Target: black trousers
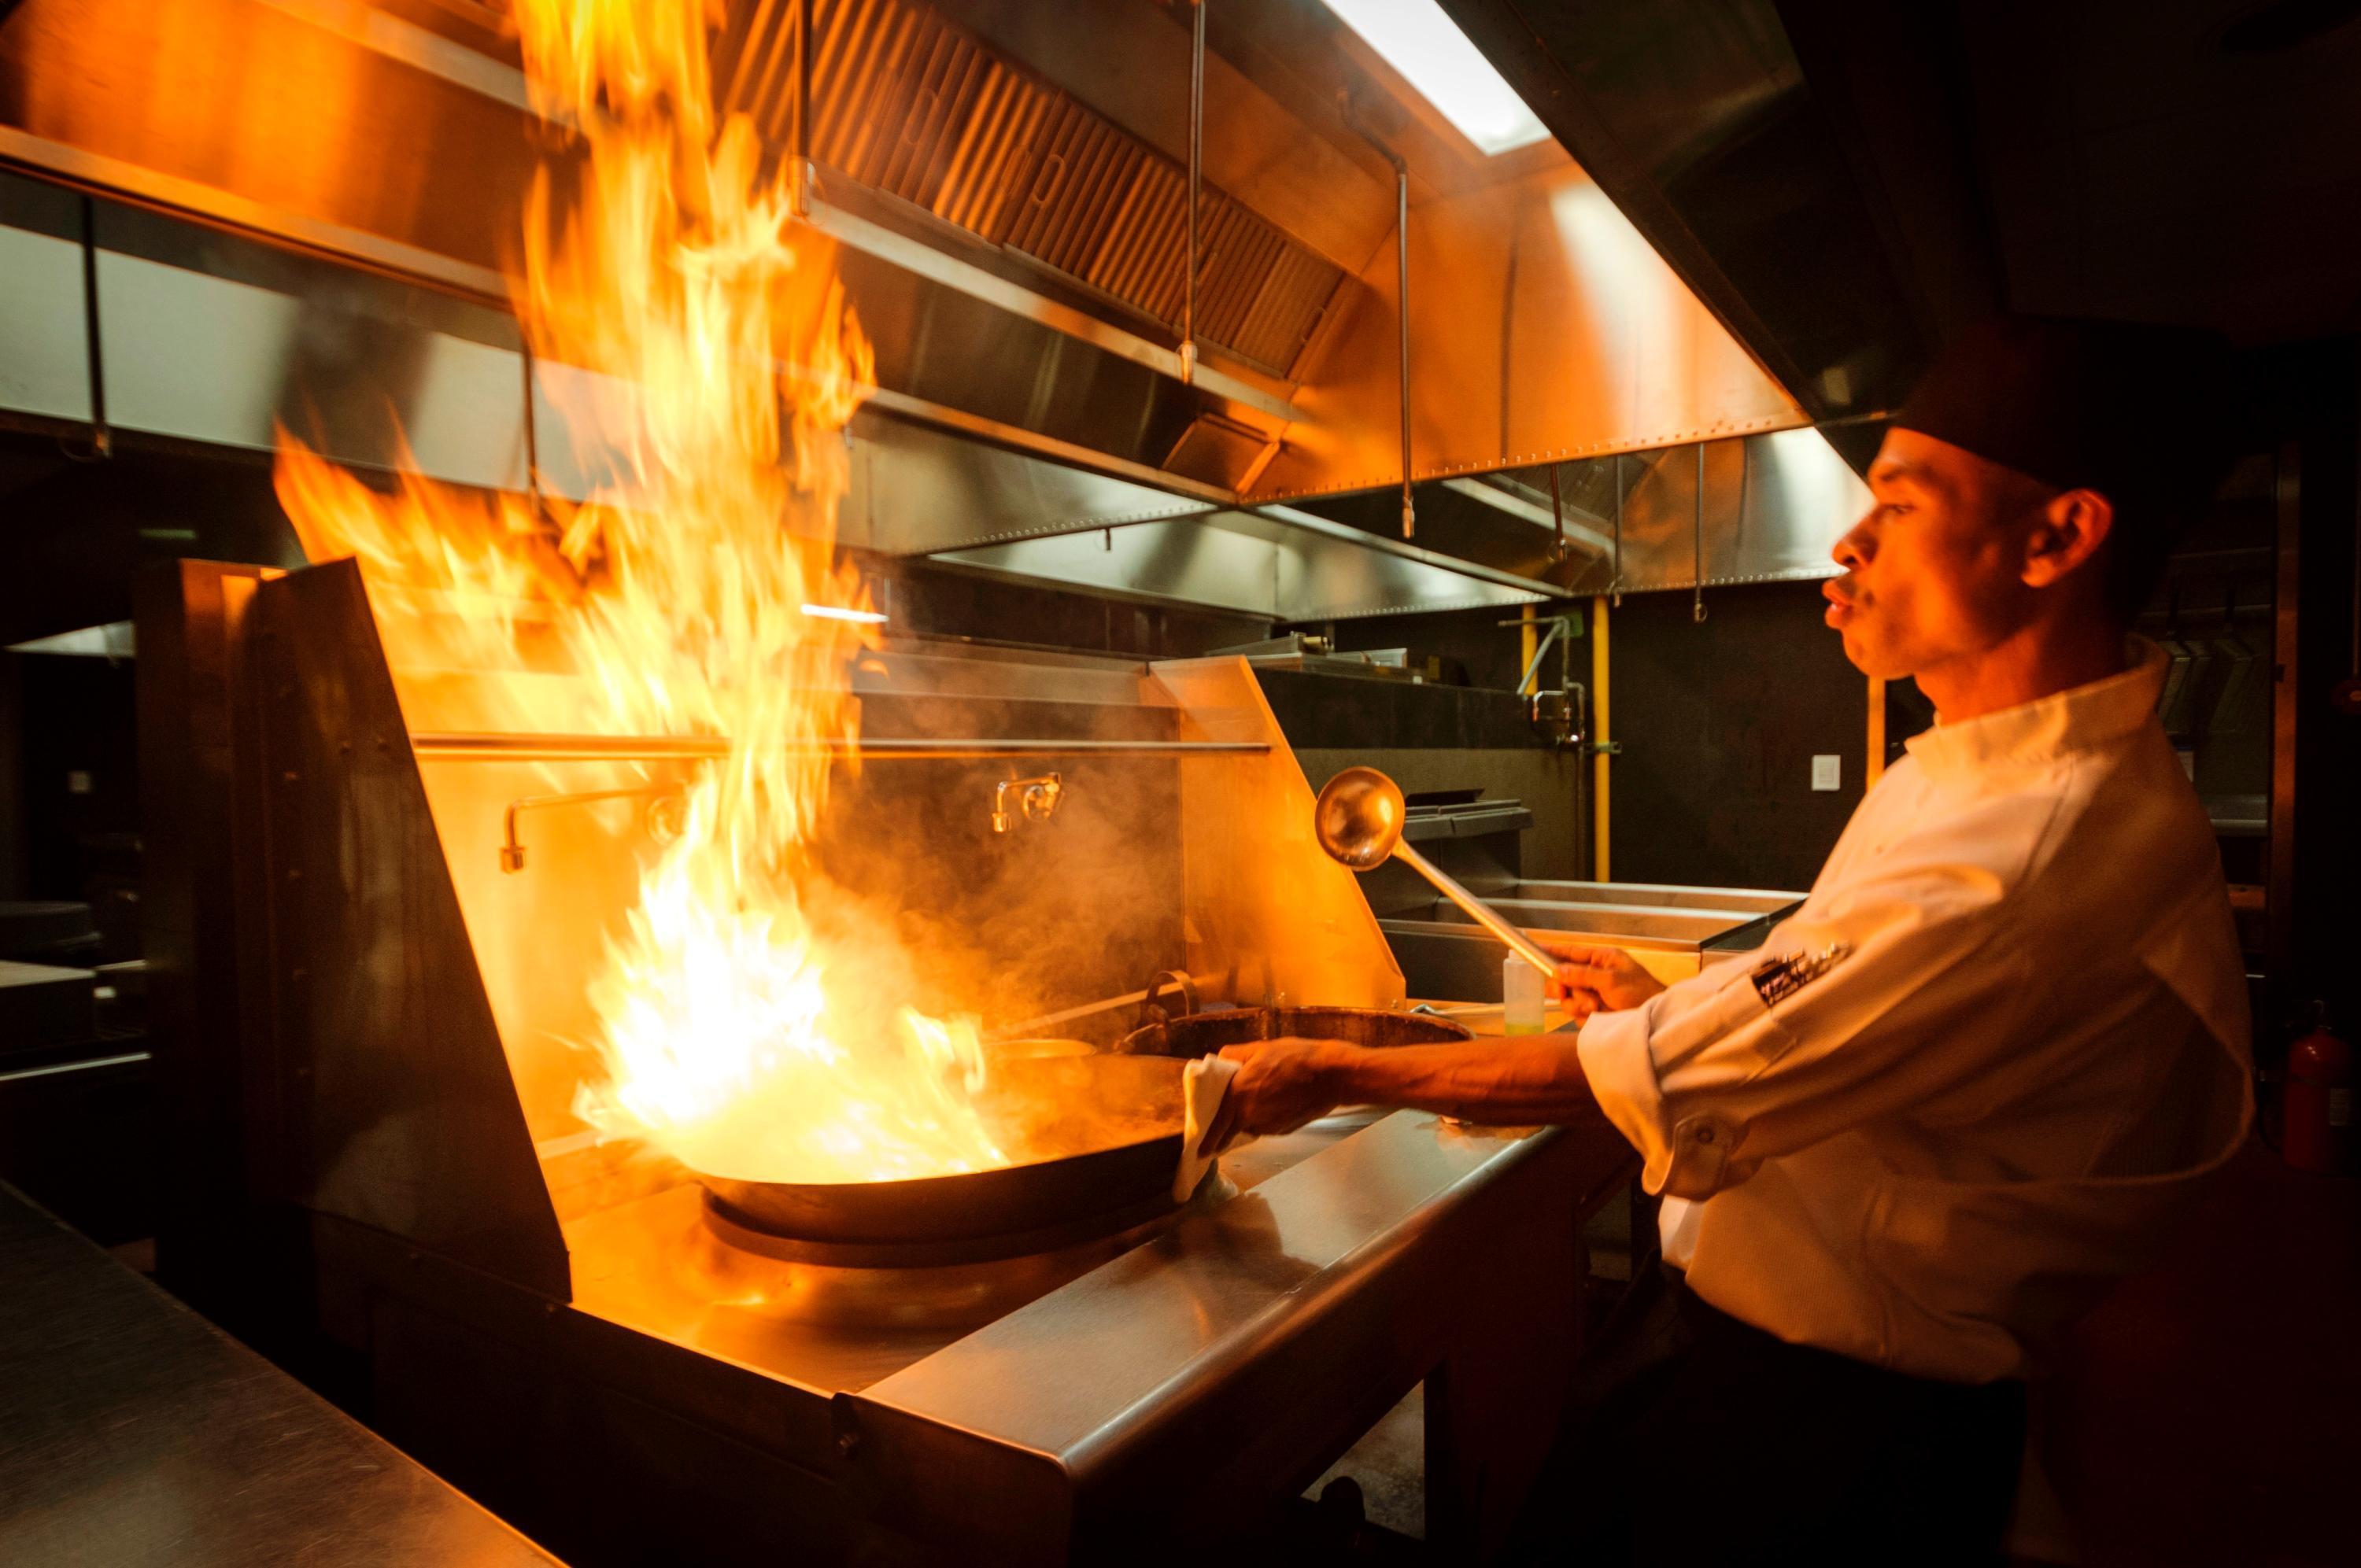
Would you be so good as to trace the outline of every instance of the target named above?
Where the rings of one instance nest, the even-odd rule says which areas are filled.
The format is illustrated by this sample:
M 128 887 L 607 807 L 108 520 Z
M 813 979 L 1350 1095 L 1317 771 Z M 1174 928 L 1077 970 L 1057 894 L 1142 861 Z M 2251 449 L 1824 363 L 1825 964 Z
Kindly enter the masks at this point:
M 2022 1382 L 1965 1387 L 1909 1376 L 1817 1349 L 1789 1344 L 1705 1304 L 1668 1267 L 1634 1286 L 1637 1296 L 1581 1381 L 1565 1437 L 1532 1496 L 1507 1558 L 1510 1563 L 1745 1568 L 1756 1564 L 1996 1564 L 2015 1495 L 2026 1416 Z

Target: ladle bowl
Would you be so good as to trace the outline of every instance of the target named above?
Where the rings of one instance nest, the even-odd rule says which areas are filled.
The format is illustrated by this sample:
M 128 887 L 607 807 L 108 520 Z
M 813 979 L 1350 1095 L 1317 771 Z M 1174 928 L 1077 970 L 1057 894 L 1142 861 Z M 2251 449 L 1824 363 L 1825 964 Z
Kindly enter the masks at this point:
M 1367 872 L 1395 858 L 1409 864 L 1477 922 L 1545 976 L 1555 972 L 1558 959 L 1401 839 L 1408 810 L 1402 790 L 1379 770 L 1356 765 L 1339 772 L 1320 792 L 1314 806 L 1314 832 L 1323 852 L 1357 872 Z
M 1340 772 L 1322 789 L 1315 804 L 1315 834 L 1323 851 L 1356 872 L 1372 871 L 1393 856 L 1400 843 L 1407 809 L 1403 794 L 1396 783 L 1379 770 L 1356 765 Z

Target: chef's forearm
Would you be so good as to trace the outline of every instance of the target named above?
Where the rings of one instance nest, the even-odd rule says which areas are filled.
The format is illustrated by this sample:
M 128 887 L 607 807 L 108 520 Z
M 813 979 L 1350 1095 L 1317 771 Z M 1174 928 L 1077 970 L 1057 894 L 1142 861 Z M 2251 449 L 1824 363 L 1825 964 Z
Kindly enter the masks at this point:
M 1570 1034 L 1448 1044 L 1340 1051 L 1328 1071 L 1337 1102 L 1405 1105 L 1477 1123 L 1509 1125 L 1544 1124 L 1570 1121 L 1590 1111 L 1595 1103 Z

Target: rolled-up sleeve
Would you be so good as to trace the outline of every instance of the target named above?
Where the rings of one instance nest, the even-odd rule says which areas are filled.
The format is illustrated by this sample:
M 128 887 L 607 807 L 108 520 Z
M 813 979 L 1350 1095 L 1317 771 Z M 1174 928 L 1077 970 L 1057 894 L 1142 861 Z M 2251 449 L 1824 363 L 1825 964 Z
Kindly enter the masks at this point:
M 1675 985 L 1637 1008 L 1595 1014 L 1580 1030 L 1576 1051 L 1602 1110 L 1643 1156 L 1643 1183 L 1649 1191 L 1699 1197 L 1721 1186 L 1731 1148 L 1743 1129 L 1730 1124 L 1676 1076 L 1668 1087 L 1657 1053 L 1657 1041 L 1730 1042 L 1759 1018 L 1778 1031 L 1752 980 L 1752 964 L 1730 961 Z M 1668 1106 L 1668 1091 L 1680 1103 Z
M 1647 1190 L 1697 1199 L 1746 1178 L 1765 1159 L 1803 1148 L 1872 1118 L 1905 1109 L 1977 1073 L 2003 1068 L 2031 979 L 2008 938 L 2007 891 L 2021 880 L 2027 824 L 1999 817 L 1972 854 L 1956 854 L 1959 839 L 1886 858 L 1880 874 L 1815 897 L 1757 954 L 1718 963 L 1632 1009 L 1595 1014 L 1581 1030 L 1576 1048 L 1601 1108 L 1642 1155 Z

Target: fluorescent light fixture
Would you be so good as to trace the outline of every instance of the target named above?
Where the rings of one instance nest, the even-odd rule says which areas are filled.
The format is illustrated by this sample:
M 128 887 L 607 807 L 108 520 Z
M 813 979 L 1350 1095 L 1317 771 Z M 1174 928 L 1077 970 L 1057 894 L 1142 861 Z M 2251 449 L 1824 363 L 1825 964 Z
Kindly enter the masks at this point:
M 137 651 L 133 623 L 128 620 L 67 631 L 7 646 L 5 651 L 13 652 L 65 655 L 96 656 L 116 661 L 133 656 Z
M 1496 155 L 1547 139 L 1549 131 L 1433 0 L 1324 0 L 1330 9 L 1486 155 Z
M 809 617 L 873 625 L 882 625 L 887 622 L 889 617 L 880 612 L 831 606 L 805 603 L 799 608 Z

